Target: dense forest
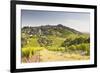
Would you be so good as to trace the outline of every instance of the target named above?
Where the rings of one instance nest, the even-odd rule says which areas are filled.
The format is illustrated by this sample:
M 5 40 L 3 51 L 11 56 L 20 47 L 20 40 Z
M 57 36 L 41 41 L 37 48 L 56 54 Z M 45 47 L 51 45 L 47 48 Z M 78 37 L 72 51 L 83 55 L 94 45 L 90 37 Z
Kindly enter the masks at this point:
M 39 26 L 35 27 L 29 26 L 22 27 L 21 32 L 21 42 L 22 58 L 22 63 L 36 62 L 40 62 L 55 61 L 62 61 L 79 60 L 88 60 L 90 57 L 90 37 L 89 33 L 86 33 L 80 32 L 76 30 L 69 27 L 64 26 L 61 24 L 57 24 L 59 25 L 51 25 Z

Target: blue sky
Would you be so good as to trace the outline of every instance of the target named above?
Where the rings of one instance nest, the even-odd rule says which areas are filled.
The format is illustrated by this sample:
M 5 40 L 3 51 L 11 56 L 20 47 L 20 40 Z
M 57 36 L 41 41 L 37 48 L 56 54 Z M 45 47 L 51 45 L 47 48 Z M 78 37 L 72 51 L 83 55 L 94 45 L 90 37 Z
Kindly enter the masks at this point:
M 90 28 L 90 14 L 85 12 L 86 13 L 80 12 L 82 13 L 76 12 L 70 12 L 56 11 L 47 11 L 33 10 L 21 10 L 21 21 L 22 27 L 27 26 L 33 26 L 34 28 L 34 26 L 49 25 L 54 25 L 61 24 L 68 27 L 75 29 L 82 32 L 89 32 L 90 31 L 89 26 Z

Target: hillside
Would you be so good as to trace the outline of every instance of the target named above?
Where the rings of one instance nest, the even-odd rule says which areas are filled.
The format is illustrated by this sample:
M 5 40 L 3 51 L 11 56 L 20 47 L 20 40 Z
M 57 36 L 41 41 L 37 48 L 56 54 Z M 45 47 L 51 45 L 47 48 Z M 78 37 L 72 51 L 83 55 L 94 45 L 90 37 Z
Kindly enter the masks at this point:
M 61 61 L 78 60 L 88 60 L 90 56 L 90 38 L 89 34 L 80 32 L 76 30 L 69 27 L 64 26 L 60 24 L 56 25 L 49 25 L 33 27 L 31 26 L 32 27 L 27 26 L 22 28 L 21 31 L 21 43 L 22 57 L 22 61 L 23 63 L 32 62 L 39 62 L 56 61 Z
M 22 33 L 24 33 L 30 35 L 46 35 L 44 36 L 48 35 L 52 35 L 59 36 L 63 37 L 64 35 L 77 34 L 82 34 L 82 33 L 73 29 L 69 27 L 64 26 L 61 24 L 57 24 L 59 25 L 53 25 L 55 26 L 51 25 L 40 26 L 34 27 L 29 27 L 27 26 L 22 28 Z

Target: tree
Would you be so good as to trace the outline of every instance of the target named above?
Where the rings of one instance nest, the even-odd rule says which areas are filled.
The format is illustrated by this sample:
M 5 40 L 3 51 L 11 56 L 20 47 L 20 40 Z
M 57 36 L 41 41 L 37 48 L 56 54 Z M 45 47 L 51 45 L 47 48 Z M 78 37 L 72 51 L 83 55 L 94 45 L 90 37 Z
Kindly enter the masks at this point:
M 75 38 L 75 39 L 71 41 L 69 45 L 75 45 L 79 44 L 84 43 L 84 41 L 87 39 L 83 37 L 77 37 L 79 38 Z
M 61 47 L 65 47 L 70 45 L 70 42 L 73 40 L 71 38 L 67 38 L 61 45 Z
M 39 37 L 38 41 L 40 45 L 41 46 L 45 46 L 45 47 L 53 45 L 52 44 L 52 40 L 49 40 L 46 36 L 43 36 Z

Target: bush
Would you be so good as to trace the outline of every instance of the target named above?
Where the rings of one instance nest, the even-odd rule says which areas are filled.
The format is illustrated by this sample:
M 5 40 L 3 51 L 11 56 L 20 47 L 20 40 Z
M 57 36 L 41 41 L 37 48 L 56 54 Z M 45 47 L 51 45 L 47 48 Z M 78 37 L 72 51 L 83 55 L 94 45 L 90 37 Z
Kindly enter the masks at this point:
M 61 45 L 61 47 L 64 47 L 69 46 L 69 45 L 72 40 L 71 38 L 67 38 Z
M 28 57 L 26 58 L 33 56 L 31 55 L 35 55 L 33 54 L 36 53 L 36 52 L 44 49 L 44 47 L 28 47 L 26 48 L 22 48 L 22 57 Z
M 40 36 L 38 40 L 37 40 L 41 47 L 45 47 L 53 45 L 52 44 L 52 40 L 49 39 L 45 36 L 41 36 L 41 38 Z
M 65 47 L 52 47 L 48 46 L 47 49 L 51 51 L 57 51 L 64 52 L 65 51 Z
M 52 47 L 48 46 L 47 49 L 51 51 L 58 51 L 58 48 L 56 47 Z
M 83 44 L 76 45 L 76 47 L 78 51 L 82 51 L 85 52 L 85 55 L 90 55 L 90 44 L 82 43 Z
M 26 48 L 22 48 L 22 57 L 27 57 L 28 59 L 30 52 L 30 50 Z
M 60 47 L 59 46 L 58 51 L 64 52 L 65 50 L 65 48 L 64 47 Z
M 27 39 L 23 38 L 21 38 L 21 47 L 24 47 L 27 43 Z
M 76 46 L 74 45 L 72 45 L 68 47 L 68 50 L 75 51 L 76 50 Z
M 72 45 L 76 45 L 84 43 L 90 43 L 90 38 L 88 36 L 88 38 L 84 36 L 79 36 L 73 39 L 71 38 L 67 38 L 61 45 L 63 47 L 69 46 L 68 47 Z

